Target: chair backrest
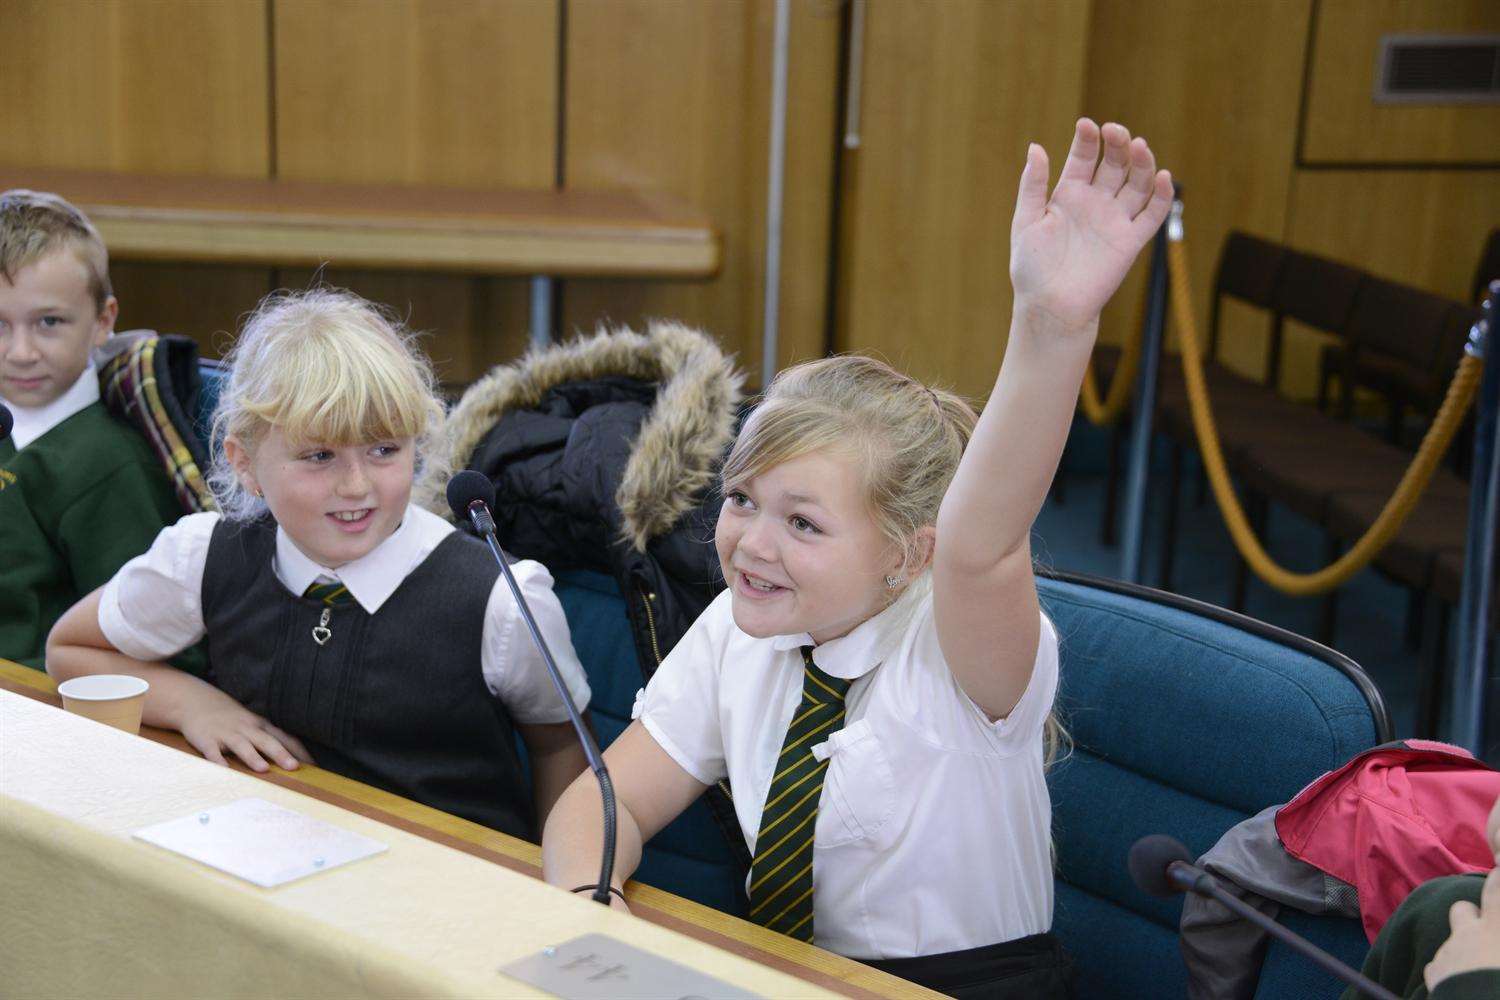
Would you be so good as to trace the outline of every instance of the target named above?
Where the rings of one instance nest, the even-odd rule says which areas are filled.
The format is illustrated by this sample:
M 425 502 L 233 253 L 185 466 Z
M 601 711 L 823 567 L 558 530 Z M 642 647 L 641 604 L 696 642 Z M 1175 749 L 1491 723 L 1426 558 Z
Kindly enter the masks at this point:
M 1312 326 L 1324 332 L 1343 336 L 1352 310 L 1356 293 L 1364 274 L 1361 270 L 1321 257 L 1293 250 L 1288 250 L 1277 278 L 1272 304 L 1278 314 Z
M 1221 332 L 1221 300 L 1225 295 L 1268 310 L 1272 307 L 1274 289 L 1287 251 L 1280 245 L 1240 231 L 1230 231 L 1223 244 L 1215 274 L 1209 329 L 1209 358 L 1216 358 Z
M 575 649 L 586 672 L 593 693 L 589 709 L 600 746 L 607 747 L 629 725 L 633 703 L 644 682 L 635 652 L 624 602 L 612 577 L 585 569 L 558 572 L 554 588 L 567 617 Z M 706 803 L 700 800 L 646 843 L 636 879 L 739 917 L 746 915 L 747 909 L 742 872 Z
M 1128 999 L 1184 995 L 1187 977 L 1176 939 L 1182 900 L 1150 898 L 1133 885 L 1125 867 L 1129 848 L 1139 837 L 1163 832 L 1182 840 L 1196 857 L 1206 852 L 1227 829 L 1271 804 L 1287 801 L 1313 779 L 1390 736 L 1389 722 L 1375 687 L 1353 661 L 1309 641 L 1219 608 L 1141 587 L 1076 577 L 1039 580 L 1042 604 L 1057 626 L 1061 644 L 1061 683 L 1058 706 L 1074 740 L 1074 750 L 1049 771 L 1057 861 L 1054 929 L 1077 963 L 1079 995 Z M 1276 945 L 1269 951 L 1261 974 L 1260 997 L 1329 996 L 1339 991 L 1331 977 Z M 1289 923 L 1357 968 L 1367 946 L 1358 921 L 1298 914 Z
M 1231 295 L 1250 304 L 1268 308 L 1272 306 L 1276 282 L 1288 251 L 1282 245 L 1239 231 L 1230 231 L 1222 247 L 1215 279 L 1215 295 Z
M 1454 303 L 1450 300 L 1430 293 L 1375 277 L 1368 277 L 1360 286 L 1349 321 L 1348 335 L 1357 357 L 1372 355 L 1385 357 L 1411 366 L 1414 373 L 1426 374 L 1434 370 L 1446 320 Z

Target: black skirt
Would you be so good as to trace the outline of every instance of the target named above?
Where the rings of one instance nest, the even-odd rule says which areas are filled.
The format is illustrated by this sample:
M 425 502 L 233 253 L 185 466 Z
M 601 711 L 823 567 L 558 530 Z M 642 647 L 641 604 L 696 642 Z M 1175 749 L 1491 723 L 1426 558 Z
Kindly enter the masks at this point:
M 867 965 L 959 1000 L 1063 1000 L 1072 996 L 1072 969 L 1070 960 L 1053 934 L 1047 932 L 997 944 L 947 953 L 899 959 L 862 960 Z

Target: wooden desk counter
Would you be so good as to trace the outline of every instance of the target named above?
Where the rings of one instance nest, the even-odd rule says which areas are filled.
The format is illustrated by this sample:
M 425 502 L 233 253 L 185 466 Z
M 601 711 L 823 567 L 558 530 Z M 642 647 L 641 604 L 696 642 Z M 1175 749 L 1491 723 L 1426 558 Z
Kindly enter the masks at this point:
M 541 875 L 539 847 L 315 767 L 257 775 L 240 765 L 235 775 L 202 760 L 176 732 L 143 728 L 147 743 L 63 713 L 38 720 L 33 703 L 60 705 L 53 681 L 45 674 L 0 659 L 0 707 L 4 712 L 0 741 L 0 797 L 23 800 L 116 837 L 204 805 L 257 795 L 389 843 L 419 838 L 468 855 L 458 861 L 472 865 L 479 861 L 536 879 Z M 459 952 L 473 934 L 486 943 L 467 958 L 483 957 L 482 969 L 470 970 L 516 987 L 493 973 L 498 965 L 583 933 L 598 929 L 769 996 L 815 996 L 829 989 L 848 996 L 938 997 L 905 981 L 648 886 L 632 883 L 625 889 L 634 914 L 652 928 L 579 898 L 524 882 L 506 888 L 504 905 L 496 898 L 467 900 L 485 915 L 477 926 L 429 913 L 432 933 L 411 948 Z M 65 742 L 151 753 L 152 774 L 173 787 L 202 788 L 191 802 L 180 791 L 170 795 L 182 807 L 149 816 L 122 804 L 104 810 L 98 801 L 83 805 L 48 787 L 41 772 L 60 763 L 36 761 L 23 728 L 67 731 Z M 317 914 L 346 904 L 333 889 L 334 878 L 369 864 L 401 864 L 395 852 L 267 892 L 204 868 L 200 874 L 243 893 L 272 897 L 284 906 Z M 447 874 L 465 881 L 450 852 L 438 851 L 435 862 L 421 854 L 422 871 L 407 871 L 399 878 L 417 881 L 410 889 Z M 371 913 L 369 923 L 384 925 L 399 918 Z M 670 944 L 670 930 L 697 940 Z M 409 912 L 396 895 L 388 907 L 399 913 Z M 199 868 L 194 863 L 171 858 L 169 863 Z M 256 791 L 255 780 L 277 787 Z M 218 783 L 232 780 L 233 793 Z M 705 943 L 737 957 L 720 955 Z M 749 979 L 724 972 L 737 969 Z
M 641 192 L 510 191 L 129 174 L 0 167 L 0 190 L 22 187 L 58 192 L 82 209 L 97 226 L 113 258 L 255 264 L 417 269 L 498 274 L 682 278 L 709 277 L 717 272 L 721 258 L 719 237 L 708 220 L 670 197 Z

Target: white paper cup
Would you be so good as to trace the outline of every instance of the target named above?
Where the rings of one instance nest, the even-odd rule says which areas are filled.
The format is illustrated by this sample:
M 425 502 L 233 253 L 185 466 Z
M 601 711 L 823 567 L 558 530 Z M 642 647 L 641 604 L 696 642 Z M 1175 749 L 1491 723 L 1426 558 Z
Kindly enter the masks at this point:
M 149 687 L 148 681 L 134 676 L 102 674 L 77 677 L 64 682 L 57 689 L 62 698 L 65 710 L 133 734 L 138 734 L 141 723 L 144 699 Z

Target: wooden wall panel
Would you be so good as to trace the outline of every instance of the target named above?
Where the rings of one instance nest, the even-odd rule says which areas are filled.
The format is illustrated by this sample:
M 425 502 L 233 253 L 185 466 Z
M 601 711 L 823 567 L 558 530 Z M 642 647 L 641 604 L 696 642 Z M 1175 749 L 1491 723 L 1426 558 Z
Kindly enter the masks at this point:
M 1198 321 L 1206 337 L 1209 294 L 1220 247 L 1231 228 L 1279 241 L 1284 234 L 1311 0 L 1281 0 L 1248 4 L 1232 0 L 1171 0 L 1145 5 L 1125 0 L 1094 0 L 1085 112 L 1097 118 L 1119 120 L 1150 141 L 1159 161 L 1183 187 L 1189 264 Z M 1264 370 L 1266 328 L 1252 313 L 1226 312 L 1219 358 L 1245 374 L 1260 378 Z M 1100 341 L 1117 343 L 1140 324 L 1150 252 L 1144 253 L 1103 316 Z
M 763 309 L 765 204 L 774 0 L 685 4 L 662 0 L 570 0 L 567 21 L 566 183 L 578 187 L 644 187 L 676 194 L 708 214 L 723 233 L 724 264 L 715 280 L 692 282 L 569 280 L 563 294 L 562 329 L 592 331 L 601 321 L 639 326 L 648 317 L 674 318 L 706 328 L 739 356 L 741 366 L 758 382 Z M 797 0 L 792 6 L 789 54 L 787 160 L 778 363 L 823 354 L 836 99 L 839 14 L 835 0 Z
M 270 269 L 191 264 L 173 265 L 142 262 L 114 261 L 111 265 L 111 279 L 121 307 L 116 327 L 120 331 L 142 328 L 189 336 L 198 343 L 201 357 L 220 358 L 232 342 L 242 319 L 273 286 L 273 273 Z
M 266 177 L 270 164 L 267 21 L 265 0 L 212 4 L 184 0 L 67 2 L 0 0 L 0 31 L 5 51 L 0 60 L 0 91 L 6 102 L 0 133 L 0 162 L 41 167 L 254 177 Z M 201 267 L 115 260 L 110 271 L 121 306 L 119 330 L 142 327 L 195 336 L 208 356 L 218 356 L 215 332 L 234 330 L 237 314 L 252 306 L 270 285 L 270 271 L 259 268 Z
M 1462 34 L 1500 32 L 1500 5 L 1491 0 L 1319 0 L 1302 153 L 1305 162 L 1368 163 L 1500 162 L 1500 105 L 1407 105 L 1375 104 L 1373 97 L 1379 39 L 1384 35 L 1396 33 Z
M 0 62 L 0 94 L 5 95 L 4 127 L 0 129 L 0 161 L 28 166 L 263 177 L 269 165 L 266 15 L 265 0 L 205 4 L 188 0 L 65 2 L 6 0 L 0 4 L 0 34 L 5 46 Z
M 940 12 L 917 0 L 883 1 L 868 6 L 863 66 L 862 147 L 846 155 L 838 348 L 874 352 L 917 377 L 944 383 L 970 395 L 986 395 L 992 386 L 1007 338 L 1011 300 L 1008 272 L 1010 219 L 1028 139 L 1043 142 L 1056 164 L 1061 161 L 1082 101 L 1089 3 L 1022 0 L 1004 4 L 967 0 L 945 4 Z
M 478 4 L 462 0 L 401 0 L 353 5 L 337 0 L 301 0 L 277 5 L 273 14 L 276 51 L 276 175 L 295 179 L 491 187 L 551 188 L 556 175 L 559 0 L 523 0 Z M 524 350 L 527 321 L 525 280 L 329 271 L 325 280 L 347 281 L 361 293 L 411 315 L 414 325 L 432 332 L 430 347 L 443 379 L 463 383 Z

